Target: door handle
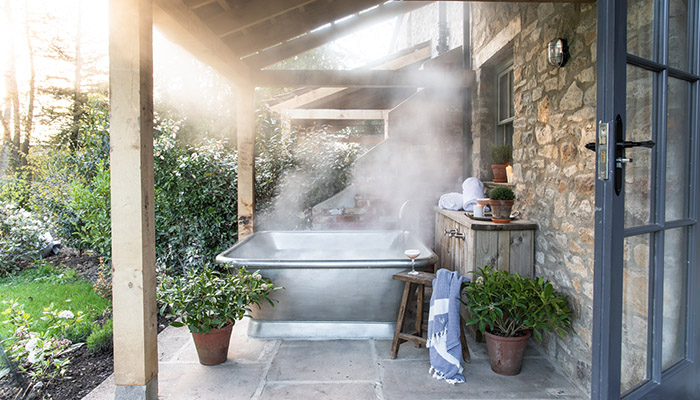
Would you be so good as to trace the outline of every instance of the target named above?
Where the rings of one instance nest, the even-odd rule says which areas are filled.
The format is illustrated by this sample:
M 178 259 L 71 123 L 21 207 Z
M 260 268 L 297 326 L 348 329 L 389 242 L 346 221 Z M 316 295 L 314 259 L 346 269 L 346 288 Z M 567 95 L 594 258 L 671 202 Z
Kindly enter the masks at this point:
M 655 146 L 655 142 L 651 140 L 647 140 L 649 141 L 643 141 L 639 142 L 633 141 L 623 141 L 619 142 L 615 145 L 622 148 L 623 149 L 635 147 L 639 147 L 652 148 Z

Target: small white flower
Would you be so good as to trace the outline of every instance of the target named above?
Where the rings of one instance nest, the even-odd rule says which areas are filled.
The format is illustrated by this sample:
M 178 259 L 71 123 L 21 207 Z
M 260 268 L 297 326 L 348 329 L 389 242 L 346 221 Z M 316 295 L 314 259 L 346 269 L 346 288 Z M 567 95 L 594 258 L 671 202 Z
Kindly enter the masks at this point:
M 28 361 L 32 364 L 43 360 L 43 354 L 41 351 L 38 351 L 34 352 L 30 352 L 27 358 Z
M 58 314 L 58 318 L 65 319 L 70 319 L 74 318 L 74 314 L 72 312 L 68 310 L 64 310 Z
M 479 276 L 476 280 L 475 282 L 478 284 L 483 284 L 484 278 L 481 276 Z
M 258 281 L 262 279 L 262 276 L 257 272 L 256 271 L 253 275 L 254 279 L 258 280 Z
M 266 284 L 262 284 L 261 287 L 261 289 L 265 291 L 268 290 L 268 285 Z
M 31 339 L 25 343 L 25 350 L 29 352 L 31 352 L 37 347 L 39 339 L 37 338 L 33 338 Z

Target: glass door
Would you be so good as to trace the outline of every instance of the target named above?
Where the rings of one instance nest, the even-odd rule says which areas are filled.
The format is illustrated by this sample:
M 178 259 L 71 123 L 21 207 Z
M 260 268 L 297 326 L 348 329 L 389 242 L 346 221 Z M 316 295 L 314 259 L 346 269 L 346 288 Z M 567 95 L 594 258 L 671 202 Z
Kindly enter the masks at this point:
M 697 230 L 698 204 L 698 80 L 698 1 L 685 0 L 598 1 L 598 110 L 599 126 L 597 152 L 598 176 L 596 187 L 596 250 L 594 317 L 594 398 L 692 398 L 699 390 L 698 347 L 698 293 L 697 252 L 699 237 Z

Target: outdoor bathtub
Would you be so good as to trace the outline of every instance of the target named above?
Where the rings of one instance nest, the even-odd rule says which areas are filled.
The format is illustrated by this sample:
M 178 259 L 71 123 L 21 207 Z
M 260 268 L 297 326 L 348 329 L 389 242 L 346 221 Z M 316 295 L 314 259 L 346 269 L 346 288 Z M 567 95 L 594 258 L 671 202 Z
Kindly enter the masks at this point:
M 274 284 L 286 289 L 274 292 L 275 306 L 265 305 L 260 309 L 253 305 L 248 334 L 253 337 L 354 338 L 392 338 L 404 283 L 392 279 L 392 275 L 411 267 L 411 261 L 403 254 L 406 249 L 419 249 L 421 254 L 415 263 L 416 269 L 431 270 L 438 257 L 411 234 L 398 231 L 267 231 L 257 232 L 216 257 L 217 262 L 226 264 L 233 268 L 244 267 L 252 271 L 259 269 L 262 275 L 273 280 Z

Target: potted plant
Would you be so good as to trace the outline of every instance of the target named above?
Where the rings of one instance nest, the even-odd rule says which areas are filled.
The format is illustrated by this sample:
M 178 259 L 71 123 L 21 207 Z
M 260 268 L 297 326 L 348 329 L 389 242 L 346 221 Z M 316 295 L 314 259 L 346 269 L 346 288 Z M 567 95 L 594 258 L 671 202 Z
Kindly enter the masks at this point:
M 258 272 L 250 273 L 244 267 L 235 272 L 222 272 L 207 266 L 197 270 L 190 271 L 184 276 L 172 277 L 164 276 L 158 289 L 158 300 L 163 304 L 160 310 L 161 314 L 165 314 L 169 317 L 177 317 L 180 321 L 174 321 L 169 324 L 176 327 L 187 326 L 192 334 L 197 351 L 200 363 L 204 365 L 217 365 L 226 361 L 231 333 L 235 321 L 242 319 L 252 304 L 259 306 L 263 300 L 274 305 L 269 296 L 274 291 L 280 289 L 272 284 L 271 280 L 263 277 Z
M 492 214 L 491 221 L 497 223 L 508 223 L 511 219 L 511 213 L 515 198 L 515 194 L 511 188 L 504 186 L 500 186 L 490 190 L 489 195 L 490 199 L 489 204 Z
M 506 167 L 512 158 L 512 147 L 508 144 L 502 144 L 500 145 L 495 145 L 491 147 L 491 157 L 492 165 L 491 165 L 494 176 L 493 181 L 497 183 L 506 183 L 507 181 Z
M 461 300 L 471 314 L 471 318 L 466 321 L 466 325 L 476 325 L 485 337 L 492 370 L 503 375 L 517 375 L 521 369 L 528 338 L 532 336 L 540 343 L 542 339 L 541 330 L 553 332 L 563 337 L 571 323 L 571 314 L 566 297 L 555 291 L 551 283 L 542 277 L 535 279 L 525 277 L 485 266 L 477 271 L 472 271 L 475 279 L 465 284 Z

